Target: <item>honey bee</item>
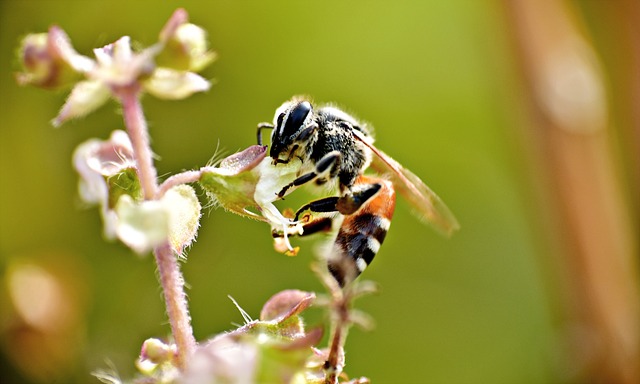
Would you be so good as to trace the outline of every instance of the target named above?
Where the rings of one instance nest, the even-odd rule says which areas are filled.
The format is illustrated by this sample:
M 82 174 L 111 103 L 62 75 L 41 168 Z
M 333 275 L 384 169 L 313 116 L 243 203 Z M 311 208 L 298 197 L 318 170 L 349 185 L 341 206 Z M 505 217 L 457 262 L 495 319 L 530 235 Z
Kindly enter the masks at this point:
M 395 190 L 405 197 L 414 208 L 418 217 L 445 235 L 449 235 L 460 227 L 452 213 L 436 194 L 429 189 L 418 177 L 380 150 L 374 145 L 370 127 L 334 106 L 327 105 L 314 108 L 308 98 L 296 97 L 277 108 L 273 123 L 259 123 L 257 130 L 258 144 L 262 145 L 262 130 L 272 129 L 269 154 L 276 169 L 279 164 L 289 164 L 294 160 L 299 166 L 294 180 L 281 188 L 276 197 L 281 199 L 297 187 L 311 182 L 336 188 L 340 195 L 322 198 L 303 205 L 295 214 L 293 223 L 302 223 L 302 231 L 294 234 L 304 236 L 323 231 L 329 231 L 339 224 L 336 238 L 327 256 L 328 269 L 340 286 L 344 286 L 357 278 L 373 260 L 385 238 L 395 209 Z M 381 176 L 366 176 L 363 171 L 372 167 Z M 288 235 L 275 233 L 274 236 Z

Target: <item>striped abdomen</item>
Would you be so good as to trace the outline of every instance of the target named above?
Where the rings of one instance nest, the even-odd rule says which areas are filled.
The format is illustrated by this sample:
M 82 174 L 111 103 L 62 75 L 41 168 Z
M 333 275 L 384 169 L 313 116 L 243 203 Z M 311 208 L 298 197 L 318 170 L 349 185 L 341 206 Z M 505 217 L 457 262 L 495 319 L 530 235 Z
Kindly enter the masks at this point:
M 367 201 L 355 213 L 345 216 L 328 259 L 328 269 L 342 287 L 352 281 L 370 264 L 383 242 L 389 228 L 391 219 L 393 215 L 395 206 L 395 194 L 392 183 L 387 180 L 364 176 L 360 176 L 356 182 L 356 186 L 360 184 L 379 184 L 381 187 L 377 194 Z

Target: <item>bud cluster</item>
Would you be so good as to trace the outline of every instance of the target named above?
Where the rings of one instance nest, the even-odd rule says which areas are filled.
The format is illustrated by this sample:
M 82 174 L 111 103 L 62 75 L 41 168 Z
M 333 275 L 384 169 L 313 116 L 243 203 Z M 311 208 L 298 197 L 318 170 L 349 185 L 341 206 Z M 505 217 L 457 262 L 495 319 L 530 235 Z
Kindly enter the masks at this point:
M 101 106 L 112 96 L 118 97 L 119 92 L 130 87 L 140 87 L 145 91 L 161 99 L 183 99 L 197 92 L 207 91 L 210 87 L 210 82 L 196 73 L 215 60 L 215 54 L 208 50 L 206 32 L 200 27 L 188 22 L 188 16 L 185 10 L 180 9 L 175 12 L 162 30 L 157 43 L 138 52 L 132 50 L 130 38 L 126 35 L 115 42 L 94 50 L 94 58 L 87 57 L 75 51 L 67 34 L 57 26 L 52 26 L 47 33 L 30 34 L 23 39 L 18 53 L 23 69 L 16 77 L 20 84 L 52 89 L 73 88 L 66 102 L 53 122 L 56 127 L 71 119 L 84 116 Z

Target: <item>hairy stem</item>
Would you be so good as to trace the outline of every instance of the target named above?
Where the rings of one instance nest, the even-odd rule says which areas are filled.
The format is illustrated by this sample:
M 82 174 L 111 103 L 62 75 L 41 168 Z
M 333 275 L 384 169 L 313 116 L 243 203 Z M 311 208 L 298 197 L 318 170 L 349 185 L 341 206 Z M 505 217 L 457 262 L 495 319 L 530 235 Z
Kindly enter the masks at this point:
M 188 171 L 177 174 L 170 177 L 163 182 L 159 187 L 154 198 L 158 199 L 162 198 L 167 191 L 173 187 L 179 185 L 195 182 L 200 180 L 202 173 L 198 170 L 199 171 L 193 170 L 195 171 Z
M 143 192 L 144 197 L 147 201 L 154 199 L 157 189 L 157 173 L 153 163 L 152 151 L 150 147 L 148 130 L 141 104 L 139 98 L 140 94 L 138 85 L 121 89 L 118 93 L 123 107 L 124 119 L 127 131 L 131 141 L 137 166 L 137 170 Z
M 343 348 L 350 324 L 349 313 L 349 308 L 351 296 L 348 292 L 343 291 L 339 290 L 332 292 L 332 301 L 334 326 L 328 357 L 325 363 L 325 370 L 326 374 L 325 379 L 325 384 L 338 384 L 338 377 L 342 371 L 344 363 L 343 358 Z
M 159 277 L 163 292 L 167 314 L 169 318 L 172 334 L 177 346 L 177 366 L 183 368 L 188 357 L 194 351 L 196 343 L 193 335 L 184 288 L 184 280 L 180 271 L 178 260 L 167 241 L 162 245 L 155 248 L 154 253 L 158 269 Z M 147 125 L 139 98 L 139 86 L 131 86 L 116 91 L 123 106 L 125 124 L 131 141 L 137 166 L 137 170 L 145 200 L 153 200 L 158 198 L 157 172 L 154 166 L 150 145 Z
M 176 255 L 174 255 L 169 244 L 166 243 L 154 249 L 154 250 L 160 281 L 163 288 L 163 293 L 165 300 L 167 313 L 169 318 L 172 332 L 178 351 L 176 365 L 182 369 L 185 365 L 187 359 L 194 351 L 196 343 L 191 326 L 186 297 L 184 289 L 184 280 L 180 271 Z
M 325 364 L 325 369 L 326 373 L 325 382 L 327 384 L 338 384 L 338 377 L 341 372 L 342 368 L 339 363 L 340 354 L 346 335 L 347 325 L 339 321 L 334 330 L 331 342 L 328 359 Z

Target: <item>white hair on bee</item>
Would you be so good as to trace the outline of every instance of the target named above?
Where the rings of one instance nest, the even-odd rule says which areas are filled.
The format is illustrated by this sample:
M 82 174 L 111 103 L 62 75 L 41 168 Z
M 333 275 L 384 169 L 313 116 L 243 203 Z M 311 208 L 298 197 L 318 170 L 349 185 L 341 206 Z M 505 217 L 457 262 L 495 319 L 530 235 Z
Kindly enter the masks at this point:
M 375 137 L 374 133 L 375 129 L 374 129 L 373 125 L 364 120 L 360 119 L 353 114 L 349 112 L 345 112 L 343 108 L 339 106 L 335 103 L 328 103 L 319 106 L 318 108 L 324 110 L 328 112 L 332 115 L 342 120 L 346 121 L 355 126 L 360 126 L 366 133 L 368 135 L 364 137 L 369 144 L 373 143 Z

